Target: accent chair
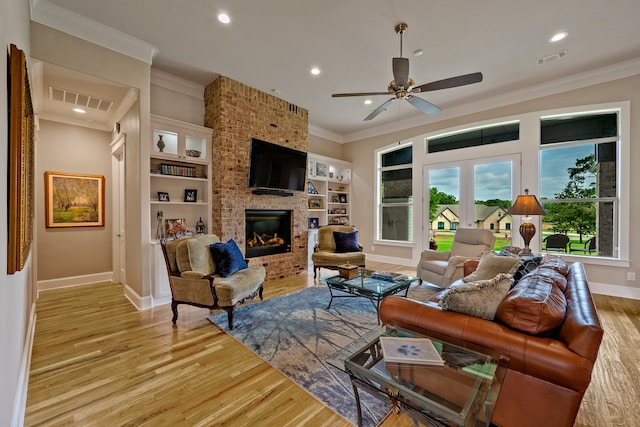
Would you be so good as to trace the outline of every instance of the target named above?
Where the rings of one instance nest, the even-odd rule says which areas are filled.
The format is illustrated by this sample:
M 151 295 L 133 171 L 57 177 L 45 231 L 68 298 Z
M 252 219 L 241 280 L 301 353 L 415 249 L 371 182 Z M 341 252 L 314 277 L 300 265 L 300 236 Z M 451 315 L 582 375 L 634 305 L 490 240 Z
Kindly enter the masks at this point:
M 338 266 L 348 264 L 365 267 L 366 255 L 362 252 L 362 248 L 357 239 L 358 232 L 355 226 L 332 225 L 328 225 L 318 228 L 318 241 L 315 246 L 312 256 L 312 260 L 314 265 L 314 279 L 316 278 L 320 268 L 324 268 L 334 270 L 338 270 Z
M 464 275 L 464 264 L 466 260 L 480 259 L 480 257 L 484 251 L 492 250 L 496 240 L 495 235 L 489 230 L 481 229 L 459 228 L 455 234 L 452 246 L 450 251 L 438 251 L 430 249 L 423 251 L 417 269 L 417 275 L 421 282 L 425 281 L 436 286 L 443 288 L 447 287 L 456 280 L 461 279 Z

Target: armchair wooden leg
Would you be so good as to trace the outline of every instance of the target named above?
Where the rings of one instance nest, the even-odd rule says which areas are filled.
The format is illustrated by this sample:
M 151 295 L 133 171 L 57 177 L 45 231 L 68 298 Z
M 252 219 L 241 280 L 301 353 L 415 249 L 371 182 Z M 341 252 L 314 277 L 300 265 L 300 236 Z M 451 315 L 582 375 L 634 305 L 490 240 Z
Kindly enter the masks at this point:
M 228 307 L 224 309 L 227 311 L 228 321 L 229 330 L 232 330 L 233 328 L 233 321 L 234 307 Z
M 172 322 L 175 325 L 178 317 L 178 312 L 177 308 L 178 304 L 176 301 L 172 300 L 171 307 L 173 313 Z
M 319 267 L 314 266 L 314 279 L 316 279 L 318 270 L 319 270 Z
M 263 284 L 261 284 L 259 290 L 259 297 L 262 302 L 263 299 Z

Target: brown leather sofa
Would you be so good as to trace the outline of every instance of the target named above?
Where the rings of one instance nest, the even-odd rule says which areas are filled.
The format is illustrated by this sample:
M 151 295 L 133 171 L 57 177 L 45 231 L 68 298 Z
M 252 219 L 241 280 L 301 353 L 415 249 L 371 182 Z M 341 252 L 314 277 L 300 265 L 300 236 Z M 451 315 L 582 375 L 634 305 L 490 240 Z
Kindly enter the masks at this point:
M 566 302 L 564 318 L 560 318 L 560 325 L 545 333 L 538 334 L 526 333 L 514 328 L 541 327 L 527 322 L 541 322 L 539 317 L 532 312 L 540 311 L 540 305 L 524 303 L 521 314 L 515 299 L 529 292 L 540 294 L 540 289 L 549 289 L 548 271 L 537 269 L 523 277 L 497 308 L 512 316 L 511 327 L 500 321 L 498 313 L 493 321 L 441 309 L 437 302 L 445 290 L 424 303 L 396 296 L 387 297 L 381 302 L 380 317 L 383 323 L 403 328 L 444 340 L 462 341 L 479 345 L 506 353 L 510 356 L 510 362 L 492 418 L 494 424 L 504 427 L 572 426 L 589 383 L 603 334 L 603 330 L 589 289 L 583 265 L 577 262 L 561 271 L 567 280 L 563 298 Z

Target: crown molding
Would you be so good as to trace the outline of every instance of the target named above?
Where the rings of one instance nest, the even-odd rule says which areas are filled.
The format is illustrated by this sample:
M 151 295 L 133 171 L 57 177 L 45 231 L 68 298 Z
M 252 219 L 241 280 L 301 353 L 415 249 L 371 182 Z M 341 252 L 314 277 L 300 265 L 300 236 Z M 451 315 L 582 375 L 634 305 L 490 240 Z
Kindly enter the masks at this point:
M 69 10 L 44 0 L 30 0 L 31 10 L 31 20 L 79 38 L 115 51 L 122 54 L 150 64 L 154 56 L 159 52 L 158 48 L 148 43 Z
M 161 87 L 202 100 L 204 99 L 204 94 L 205 86 L 166 72 L 157 69 L 152 67 L 150 76 L 152 85 L 160 86 Z
M 43 112 L 38 115 L 38 121 L 45 120 L 76 126 L 97 130 L 109 132 L 113 131 L 113 124 L 107 124 L 97 121 L 89 122 L 85 120 L 77 119 L 72 118 L 66 115 L 51 113 L 47 113 Z
M 326 139 L 330 140 L 337 143 L 345 143 L 344 136 L 335 132 L 327 130 L 323 128 L 316 126 L 312 124 L 308 124 L 308 130 L 309 134 Z

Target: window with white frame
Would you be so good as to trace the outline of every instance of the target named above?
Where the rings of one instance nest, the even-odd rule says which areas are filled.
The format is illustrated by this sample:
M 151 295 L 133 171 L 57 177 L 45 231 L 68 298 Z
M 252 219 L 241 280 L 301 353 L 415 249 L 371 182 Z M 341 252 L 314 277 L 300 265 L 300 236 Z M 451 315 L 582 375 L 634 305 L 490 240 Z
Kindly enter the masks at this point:
M 413 146 L 408 144 L 377 152 L 377 205 L 377 240 L 401 242 L 413 242 Z
M 616 111 L 608 112 L 586 113 L 547 117 L 542 117 L 540 123 L 540 191 L 541 201 L 548 213 L 543 219 L 543 234 L 559 233 L 567 235 L 570 241 L 564 251 L 576 255 L 618 257 L 619 186 L 618 182 L 619 134 L 619 116 Z

